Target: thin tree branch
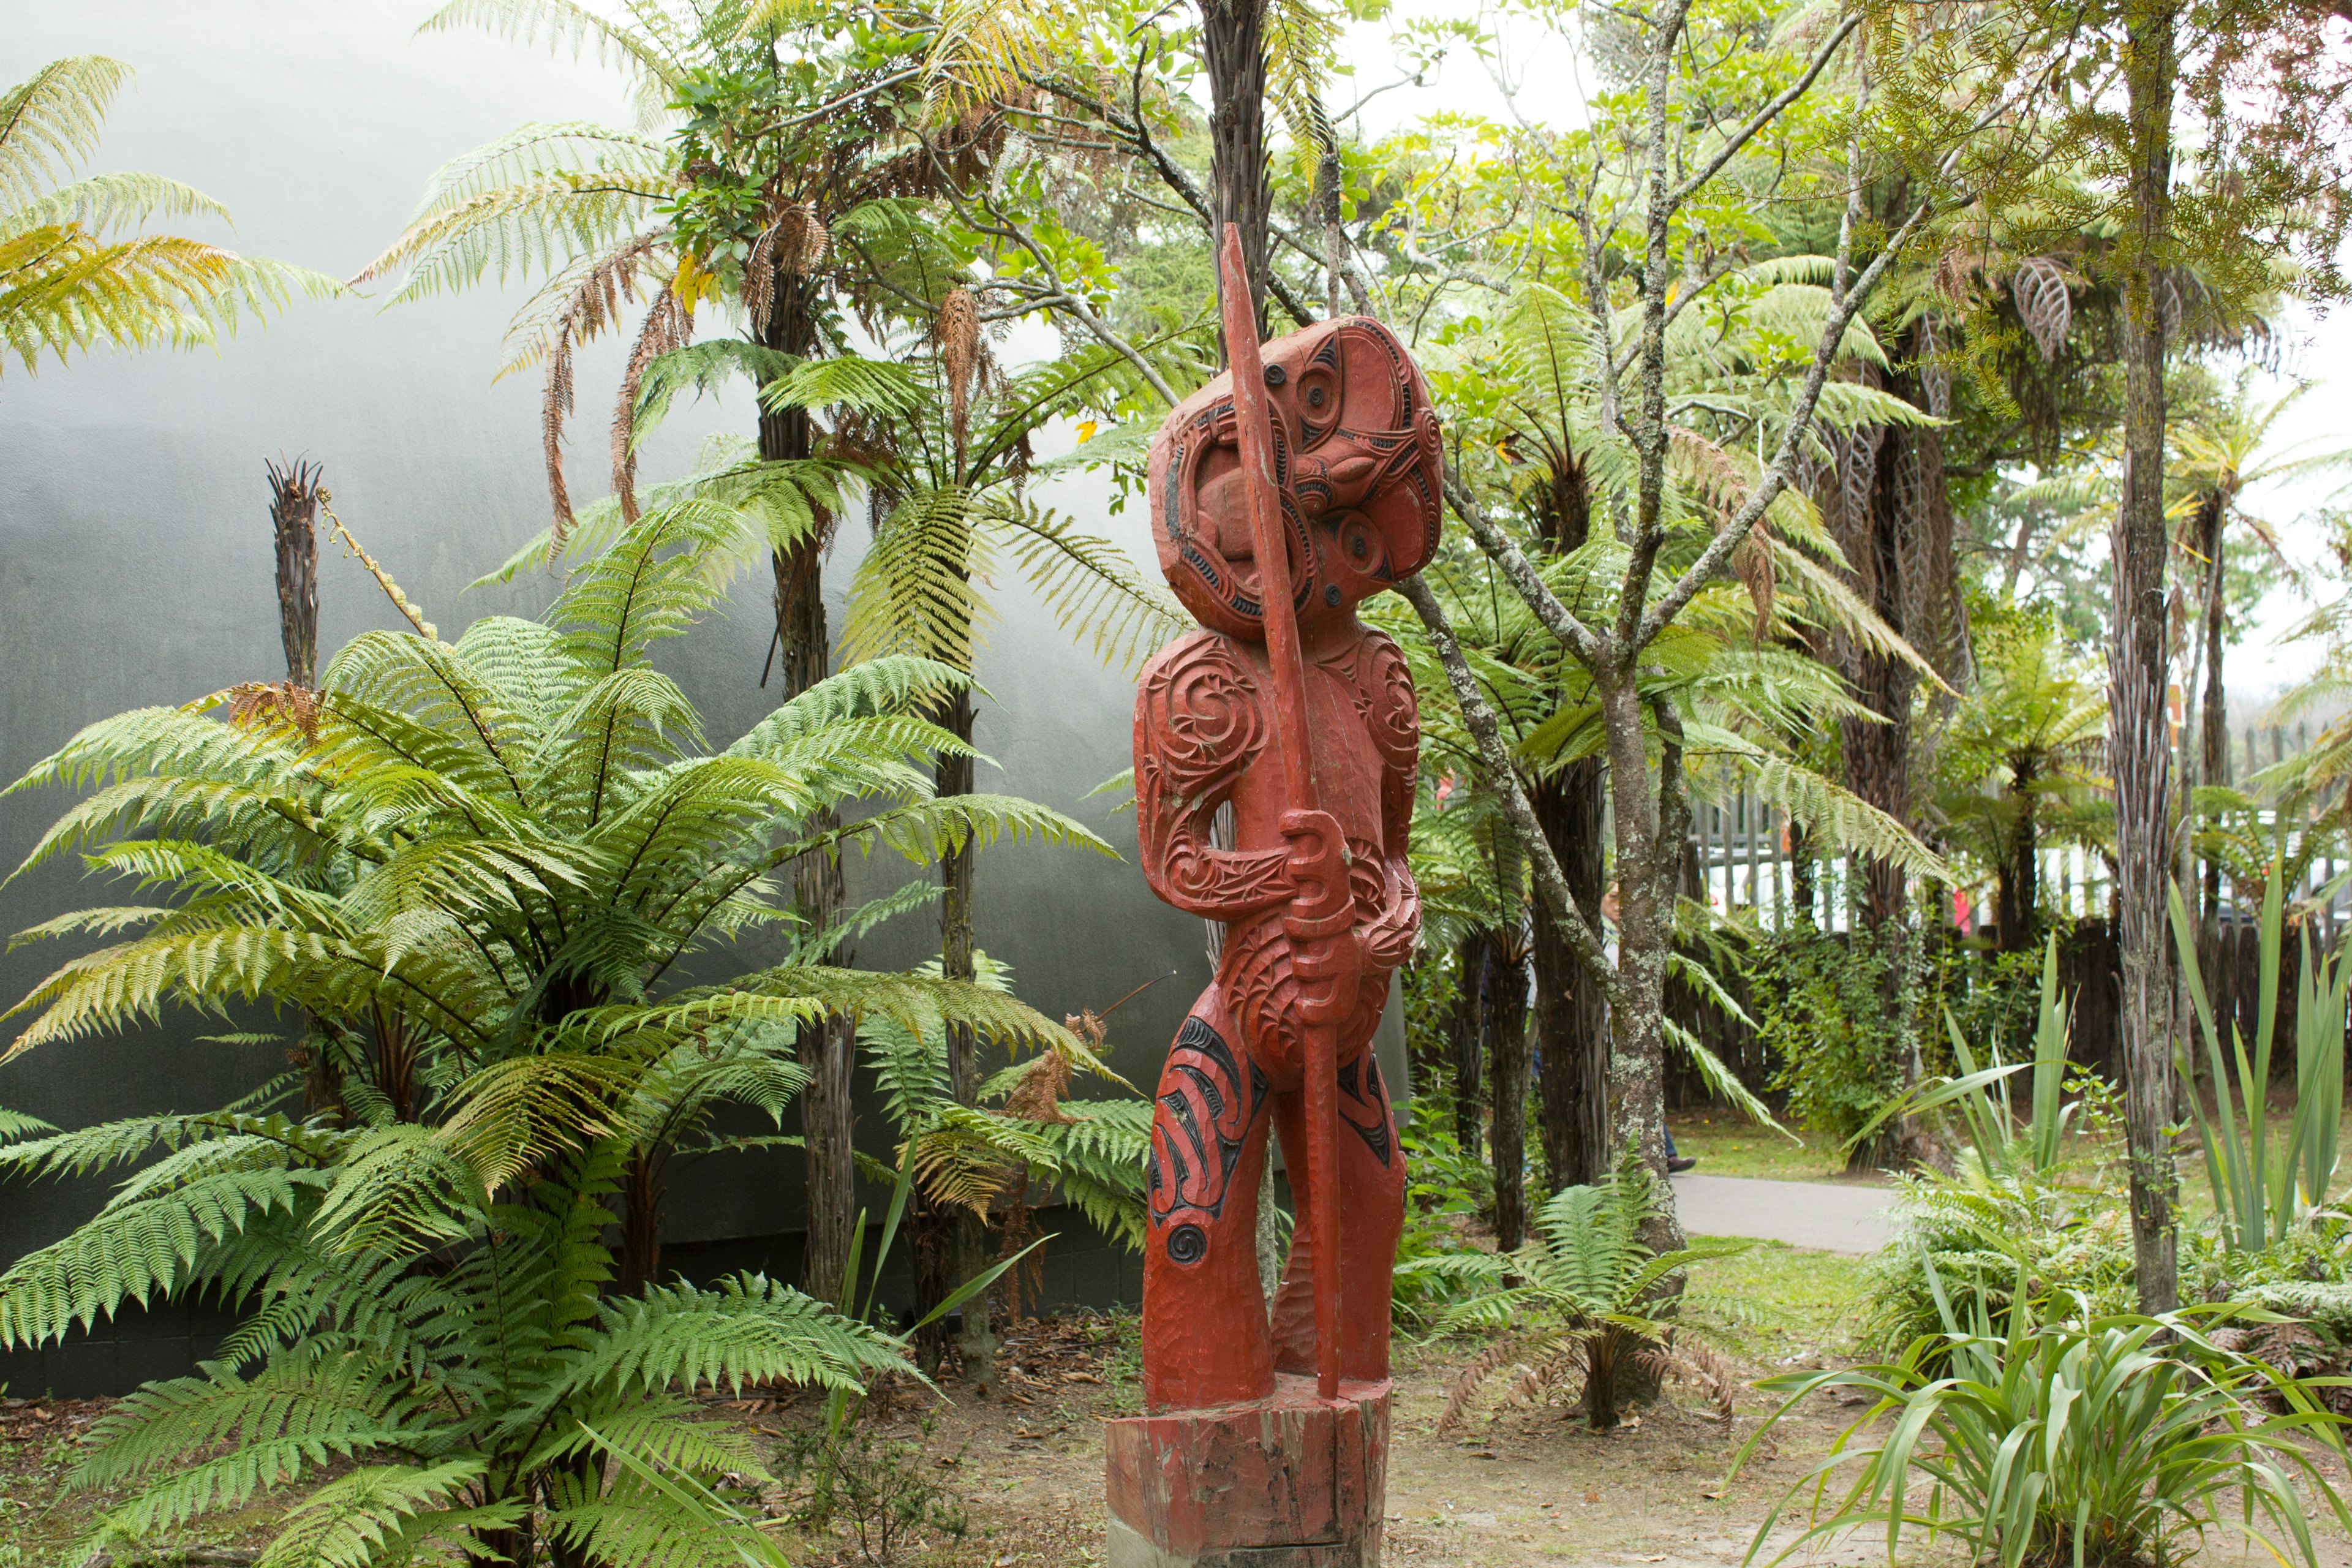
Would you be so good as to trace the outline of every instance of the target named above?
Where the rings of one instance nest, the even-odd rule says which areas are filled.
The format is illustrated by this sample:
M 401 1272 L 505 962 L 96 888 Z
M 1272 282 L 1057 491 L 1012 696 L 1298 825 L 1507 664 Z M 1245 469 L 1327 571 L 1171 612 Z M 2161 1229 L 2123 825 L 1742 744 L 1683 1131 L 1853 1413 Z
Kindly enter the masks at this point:
M 1411 604 L 1424 625 L 1475 742 L 1490 783 L 1497 793 L 1511 828 L 1527 853 L 1536 890 L 1558 922 L 1574 954 L 1603 988 L 1613 994 L 1616 976 L 1601 942 L 1572 895 L 1558 860 L 1520 784 L 1515 765 L 1502 741 L 1496 713 L 1482 693 L 1442 606 L 1423 578 L 1417 574 L 1397 584 L 1397 591 Z
M 1800 396 L 1792 410 L 1772 465 L 1733 518 L 1665 593 L 1643 612 L 1633 650 L 1645 647 L 1727 562 L 1730 555 L 1789 482 L 1847 326 L 1870 297 L 1894 260 L 1929 216 L 1934 204 L 1924 200 L 1915 208 L 1850 289 L 1832 307 Z
M 1791 105 L 1803 97 L 1845 40 L 1858 28 L 1864 17 L 1857 13 L 1847 16 L 1817 52 L 1796 81 L 1763 106 L 1727 140 L 1706 163 L 1675 189 L 1669 200 L 1669 211 L 1676 209 L 1713 179 L 1745 145 Z
M 1606 659 L 1609 649 L 1601 636 L 1590 628 L 1550 592 L 1520 548 L 1485 514 L 1473 493 L 1455 473 L 1447 473 L 1444 485 L 1448 502 L 1468 529 L 1481 552 L 1500 569 L 1505 578 L 1538 620 L 1588 667 L 1596 667 Z

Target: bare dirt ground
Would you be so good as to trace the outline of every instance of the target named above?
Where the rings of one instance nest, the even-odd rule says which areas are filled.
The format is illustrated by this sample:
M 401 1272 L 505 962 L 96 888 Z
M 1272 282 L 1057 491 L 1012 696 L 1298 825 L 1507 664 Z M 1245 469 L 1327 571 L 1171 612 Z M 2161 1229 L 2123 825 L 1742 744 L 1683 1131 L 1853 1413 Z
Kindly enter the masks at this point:
M 1758 1519 L 1836 1426 L 1833 1410 L 1808 1415 L 1777 1434 L 1778 1453 L 1725 1484 L 1727 1462 L 1766 1406 L 1762 1396 L 1746 1392 L 1730 1430 L 1704 1409 L 1654 1405 L 1630 1429 L 1598 1436 L 1559 1407 L 1475 1417 L 1461 1437 L 1440 1437 L 1433 1429 L 1453 1374 L 1467 1350 L 1420 1351 L 1402 1346 L 1386 1514 L 1388 1559 L 1423 1568 L 1574 1562 L 1677 1564 L 1737 1563 Z M 1132 1317 L 1084 1315 L 1019 1326 L 1006 1335 L 1000 1384 L 983 1399 L 962 1378 L 948 1378 L 937 1395 L 906 1385 L 876 1400 L 864 1419 L 877 1438 L 908 1446 L 900 1465 L 935 1479 L 967 1516 L 962 1536 L 927 1531 L 898 1557 L 905 1568 L 1071 1568 L 1102 1561 L 1102 1422 L 1137 1408 Z M 0 1405 L 0 1542 L 19 1547 L 27 1568 L 55 1562 L 100 1500 L 59 1495 L 81 1434 L 104 1411 L 106 1401 L 10 1400 Z M 712 1413 L 776 1442 L 819 1419 L 817 1397 L 781 1391 L 711 1401 Z M 194 1552 L 150 1561 L 223 1564 L 248 1562 L 284 1495 L 205 1531 Z M 794 1560 L 843 1568 L 867 1563 L 846 1523 L 801 1536 Z M 1868 1552 L 1811 1560 L 1859 1562 Z
M 1728 1462 L 1766 1407 L 1762 1396 L 1748 1394 L 1729 1431 L 1708 1412 L 1664 1405 L 1649 1407 L 1633 1429 L 1594 1436 L 1574 1414 L 1556 1407 L 1474 1419 L 1463 1437 L 1440 1437 L 1434 1426 L 1463 1352 L 1459 1347 L 1439 1352 L 1408 1351 L 1401 1363 L 1386 1508 L 1387 1556 L 1396 1563 L 1445 1568 L 1563 1562 L 1720 1564 L 1739 1560 L 1756 1523 L 1801 1468 L 1793 1456 L 1765 1459 L 1726 1485 Z M 1120 1386 L 1062 1381 L 1069 1373 L 1041 1355 L 1035 1378 L 1008 1373 L 996 1399 L 982 1403 L 951 1384 L 952 1408 L 935 1422 L 929 1445 L 944 1452 L 969 1446 L 971 1537 L 936 1562 L 992 1568 L 1099 1562 L 1103 1510 L 1101 1421 L 1111 1416 Z M 1780 1429 L 1774 1442 L 1782 1456 L 1816 1453 L 1839 1424 L 1827 1409 Z M 1022 1342 L 1009 1345 L 1008 1365 L 1024 1366 Z

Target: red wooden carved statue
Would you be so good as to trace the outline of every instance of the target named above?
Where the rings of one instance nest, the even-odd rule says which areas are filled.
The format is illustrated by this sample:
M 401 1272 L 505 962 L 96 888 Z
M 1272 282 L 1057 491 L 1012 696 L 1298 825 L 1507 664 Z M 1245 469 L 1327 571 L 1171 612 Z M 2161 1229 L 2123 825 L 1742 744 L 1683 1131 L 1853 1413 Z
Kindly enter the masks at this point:
M 1138 821 L 1144 873 L 1162 900 L 1227 926 L 1218 973 L 1180 1029 L 1160 1080 L 1148 1179 L 1143 1341 L 1145 1417 L 1113 1425 L 1110 1477 L 1115 1563 L 1359 1563 L 1375 1562 L 1386 1424 L 1391 1266 L 1402 1223 L 1405 1173 L 1388 1095 L 1370 1045 L 1396 971 L 1415 943 L 1421 910 L 1405 858 L 1419 735 L 1415 692 L 1398 647 L 1357 619 L 1357 605 L 1427 564 L 1440 537 L 1442 448 L 1425 383 L 1396 338 L 1375 321 L 1341 318 L 1258 345 L 1244 305 L 1225 316 L 1234 367 L 1178 406 L 1153 440 L 1149 465 L 1151 521 L 1163 574 L 1203 627 L 1160 652 L 1140 677 L 1134 735 Z M 1268 1131 L 1279 1135 L 1301 1219 L 1270 1322 L 1261 1296 L 1254 1237 Z M 1228 301 L 1241 300 L 1237 244 L 1227 240 Z M 1213 841 L 1213 822 L 1231 806 L 1230 848 Z

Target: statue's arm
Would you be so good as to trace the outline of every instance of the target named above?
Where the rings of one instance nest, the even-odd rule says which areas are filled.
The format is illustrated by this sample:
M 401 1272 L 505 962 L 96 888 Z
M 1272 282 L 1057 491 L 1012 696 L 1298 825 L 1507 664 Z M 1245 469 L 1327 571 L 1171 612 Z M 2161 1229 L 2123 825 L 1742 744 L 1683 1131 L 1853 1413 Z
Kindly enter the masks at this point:
M 1372 735 L 1383 763 L 1381 800 L 1387 902 L 1365 933 L 1366 949 L 1374 963 L 1387 968 L 1400 967 L 1410 956 L 1421 927 L 1421 901 L 1409 862 L 1408 849 L 1417 777 L 1419 733 L 1417 699 L 1402 655 L 1389 639 L 1376 635 L 1372 656 L 1367 664 Z
M 1219 850 L 1210 837 L 1215 813 L 1231 796 L 1238 778 L 1265 744 L 1265 718 L 1255 678 L 1223 639 L 1204 634 L 1178 643 L 1150 662 L 1139 684 L 1134 741 L 1136 799 L 1140 855 L 1148 881 L 1163 902 L 1189 912 L 1228 922 L 1286 902 L 1292 891 L 1286 870 L 1287 847 L 1254 851 Z

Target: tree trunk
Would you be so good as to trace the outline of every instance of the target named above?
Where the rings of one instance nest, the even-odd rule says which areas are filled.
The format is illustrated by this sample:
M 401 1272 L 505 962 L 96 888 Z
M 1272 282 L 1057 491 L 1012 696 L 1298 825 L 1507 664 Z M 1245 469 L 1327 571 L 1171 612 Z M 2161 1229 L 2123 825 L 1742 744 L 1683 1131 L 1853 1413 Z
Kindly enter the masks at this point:
M 969 982 L 975 977 L 973 927 L 974 848 L 969 842 L 942 859 L 942 974 L 946 979 Z M 996 1341 L 991 1328 L 987 1291 L 967 1298 L 962 1309 L 963 1331 L 958 1342 L 966 1378 L 982 1386 L 992 1383 Z M 955 1282 L 960 1284 L 983 1272 L 994 1259 L 984 1218 L 960 1208 L 954 1211 Z M 955 1100 L 967 1107 L 977 1103 L 981 1079 L 976 1041 L 968 1026 L 950 1024 L 947 1035 L 948 1072 Z M 973 793 L 975 766 L 969 756 L 941 757 L 935 768 L 935 792 L 941 798 Z M 967 743 L 972 738 L 975 714 L 968 690 L 951 699 L 942 718 L 943 726 Z
M 1534 908 L 1532 949 L 1541 1143 L 1549 1189 L 1593 1184 L 1609 1172 L 1607 1005 L 1599 983 L 1570 952 L 1558 921 L 1539 900 Z M 1588 758 L 1536 784 L 1530 800 L 1580 909 L 1597 928 L 1602 892 L 1603 780 L 1599 760 Z
M 1515 1250 L 1525 1239 L 1528 1210 L 1526 1185 L 1526 1110 L 1528 1087 L 1528 944 L 1516 918 L 1519 868 L 1515 841 L 1507 828 L 1498 833 L 1498 845 L 1510 847 L 1499 857 L 1511 925 L 1496 930 L 1487 1006 L 1491 1055 L 1491 1143 L 1496 1199 L 1495 1224 L 1498 1249 Z
M 1906 532 L 1922 521 L 1911 516 L 1902 474 L 1916 460 L 1900 432 L 1867 426 L 1845 437 L 1829 509 L 1840 544 L 1853 566 L 1856 590 L 1879 617 L 1900 635 L 1906 625 L 1903 557 Z M 1911 666 L 1895 657 L 1849 643 L 1846 673 L 1858 699 L 1877 721 L 1850 719 L 1841 723 L 1841 747 L 1846 786 L 1862 799 L 1902 821 L 1909 818 L 1910 712 L 1916 677 Z M 1903 918 L 1906 893 L 1903 869 L 1896 862 L 1874 858 L 1864 862 L 1861 921 L 1875 934 Z
M 2205 679 L 2201 717 L 2200 754 L 2197 783 L 2216 787 L 2230 783 L 2229 733 L 2224 676 L 2224 620 L 2221 589 L 2225 545 L 2225 506 L 2217 493 L 2200 511 L 2201 542 L 2212 583 L 2204 602 Z M 2201 895 L 2199 899 L 2199 956 L 2201 972 L 2210 976 L 2217 971 L 2220 956 L 2221 861 L 2209 856 L 2201 866 Z
M 658 1154 L 642 1148 L 633 1154 L 622 1192 L 620 1292 L 624 1298 L 636 1298 L 659 1278 L 661 1252 L 660 1213 L 663 1194 Z
M 806 1170 L 807 1224 L 801 1284 L 806 1294 L 846 1310 L 854 1294 L 844 1282 L 856 1224 L 851 1093 L 856 1053 L 855 1023 L 845 1017 L 801 1024 L 796 1034 L 799 1060 L 810 1079 L 800 1098 Z M 820 528 L 791 549 L 773 552 L 775 651 L 781 667 L 781 699 L 788 701 L 831 674 L 829 632 L 823 595 L 822 565 L 827 529 Z M 807 354 L 815 344 L 809 282 L 781 268 L 775 276 L 771 313 L 761 333 L 764 346 L 795 354 Z M 832 930 L 845 905 L 845 889 L 838 860 L 822 856 L 795 868 L 795 900 L 812 935 Z M 764 410 L 759 420 L 759 452 L 763 462 L 805 460 L 812 453 L 812 431 L 804 409 Z M 811 822 L 812 832 L 824 832 L 838 820 L 829 809 Z M 854 957 L 843 951 L 833 960 L 846 966 Z
M 2038 776 L 2037 759 L 2030 753 L 2011 758 L 2011 792 L 2017 803 L 2018 816 L 2011 829 L 2006 856 L 1997 869 L 1997 918 L 2000 951 L 2012 953 L 2031 951 L 2036 943 L 2038 921 L 2038 826 L 2035 799 L 2032 792 Z
M 299 461 L 288 469 L 269 461 L 265 465 L 272 497 L 270 510 L 276 548 L 276 586 L 280 613 L 281 637 L 289 683 L 306 689 L 316 688 L 318 599 L 316 521 L 322 473 L 317 465 Z
M 1464 1156 L 1474 1161 L 1481 1158 L 1485 1041 L 1487 1015 L 1485 1001 L 1493 958 L 1493 943 L 1485 930 L 1473 929 L 1459 943 L 1456 955 L 1457 994 L 1449 1029 L 1453 1056 L 1455 1129 L 1458 1147 Z
M 1810 931 L 1817 929 L 1816 908 L 1816 868 L 1811 847 L 1811 836 L 1801 825 L 1792 819 L 1788 826 L 1790 865 L 1790 893 L 1792 918 L 1801 928 Z
M 1664 1150 L 1664 991 L 1690 812 L 1684 788 L 1680 723 L 1662 703 L 1654 711 L 1659 721 L 1659 755 L 1654 763 L 1648 755 L 1642 700 L 1627 669 L 1618 679 L 1595 681 L 1595 696 L 1602 710 L 1610 774 L 1613 782 L 1616 862 L 1619 871 L 1619 951 L 1611 1006 L 1609 1096 L 1613 1121 L 1612 1148 L 1635 1151 L 1663 1191 L 1661 1203 L 1643 1227 L 1643 1239 L 1654 1252 L 1676 1249 L 1685 1238 L 1674 1212 Z M 1643 781 L 1643 787 L 1624 788 L 1627 780 Z M 1655 794 L 1646 785 L 1655 776 Z
M 2120 1026 L 2137 1285 L 2143 1310 L 2169 1310 L 2179 1300 L 2174 1222 L 2177 1179 L 2164 1130 L 2173 1108 L 2168 990 L 2163 947 L 2174 809 L 2167 729 L 2166 567 L 2168 550 L 2163 496 L 2166 329 L 2157 292 L 2168 235 L 2171 120 L 2176 71 L 2172 13 L 2168 5 L 2137 0 L 2126 12 L 2127 187 L 2131 216 L 2123 238 L 2125 401 L 2122 494 L 2112 532 L 2113 607 L 2108 654 L 2111 769 L 2115 784 L 2122 989 Z
M 1210 134 L 1214 232 L 1211 236 L 1213 254 L 1228 222 L 1238 226 L 1251 291 L 1252 312 L 1263 334 L 1265 321 L 1271 196 L 1265 123 L 1264 6 L 1248 0 L 1199 0 L 1203 26 L 1203 58 L 1211 93 Z

